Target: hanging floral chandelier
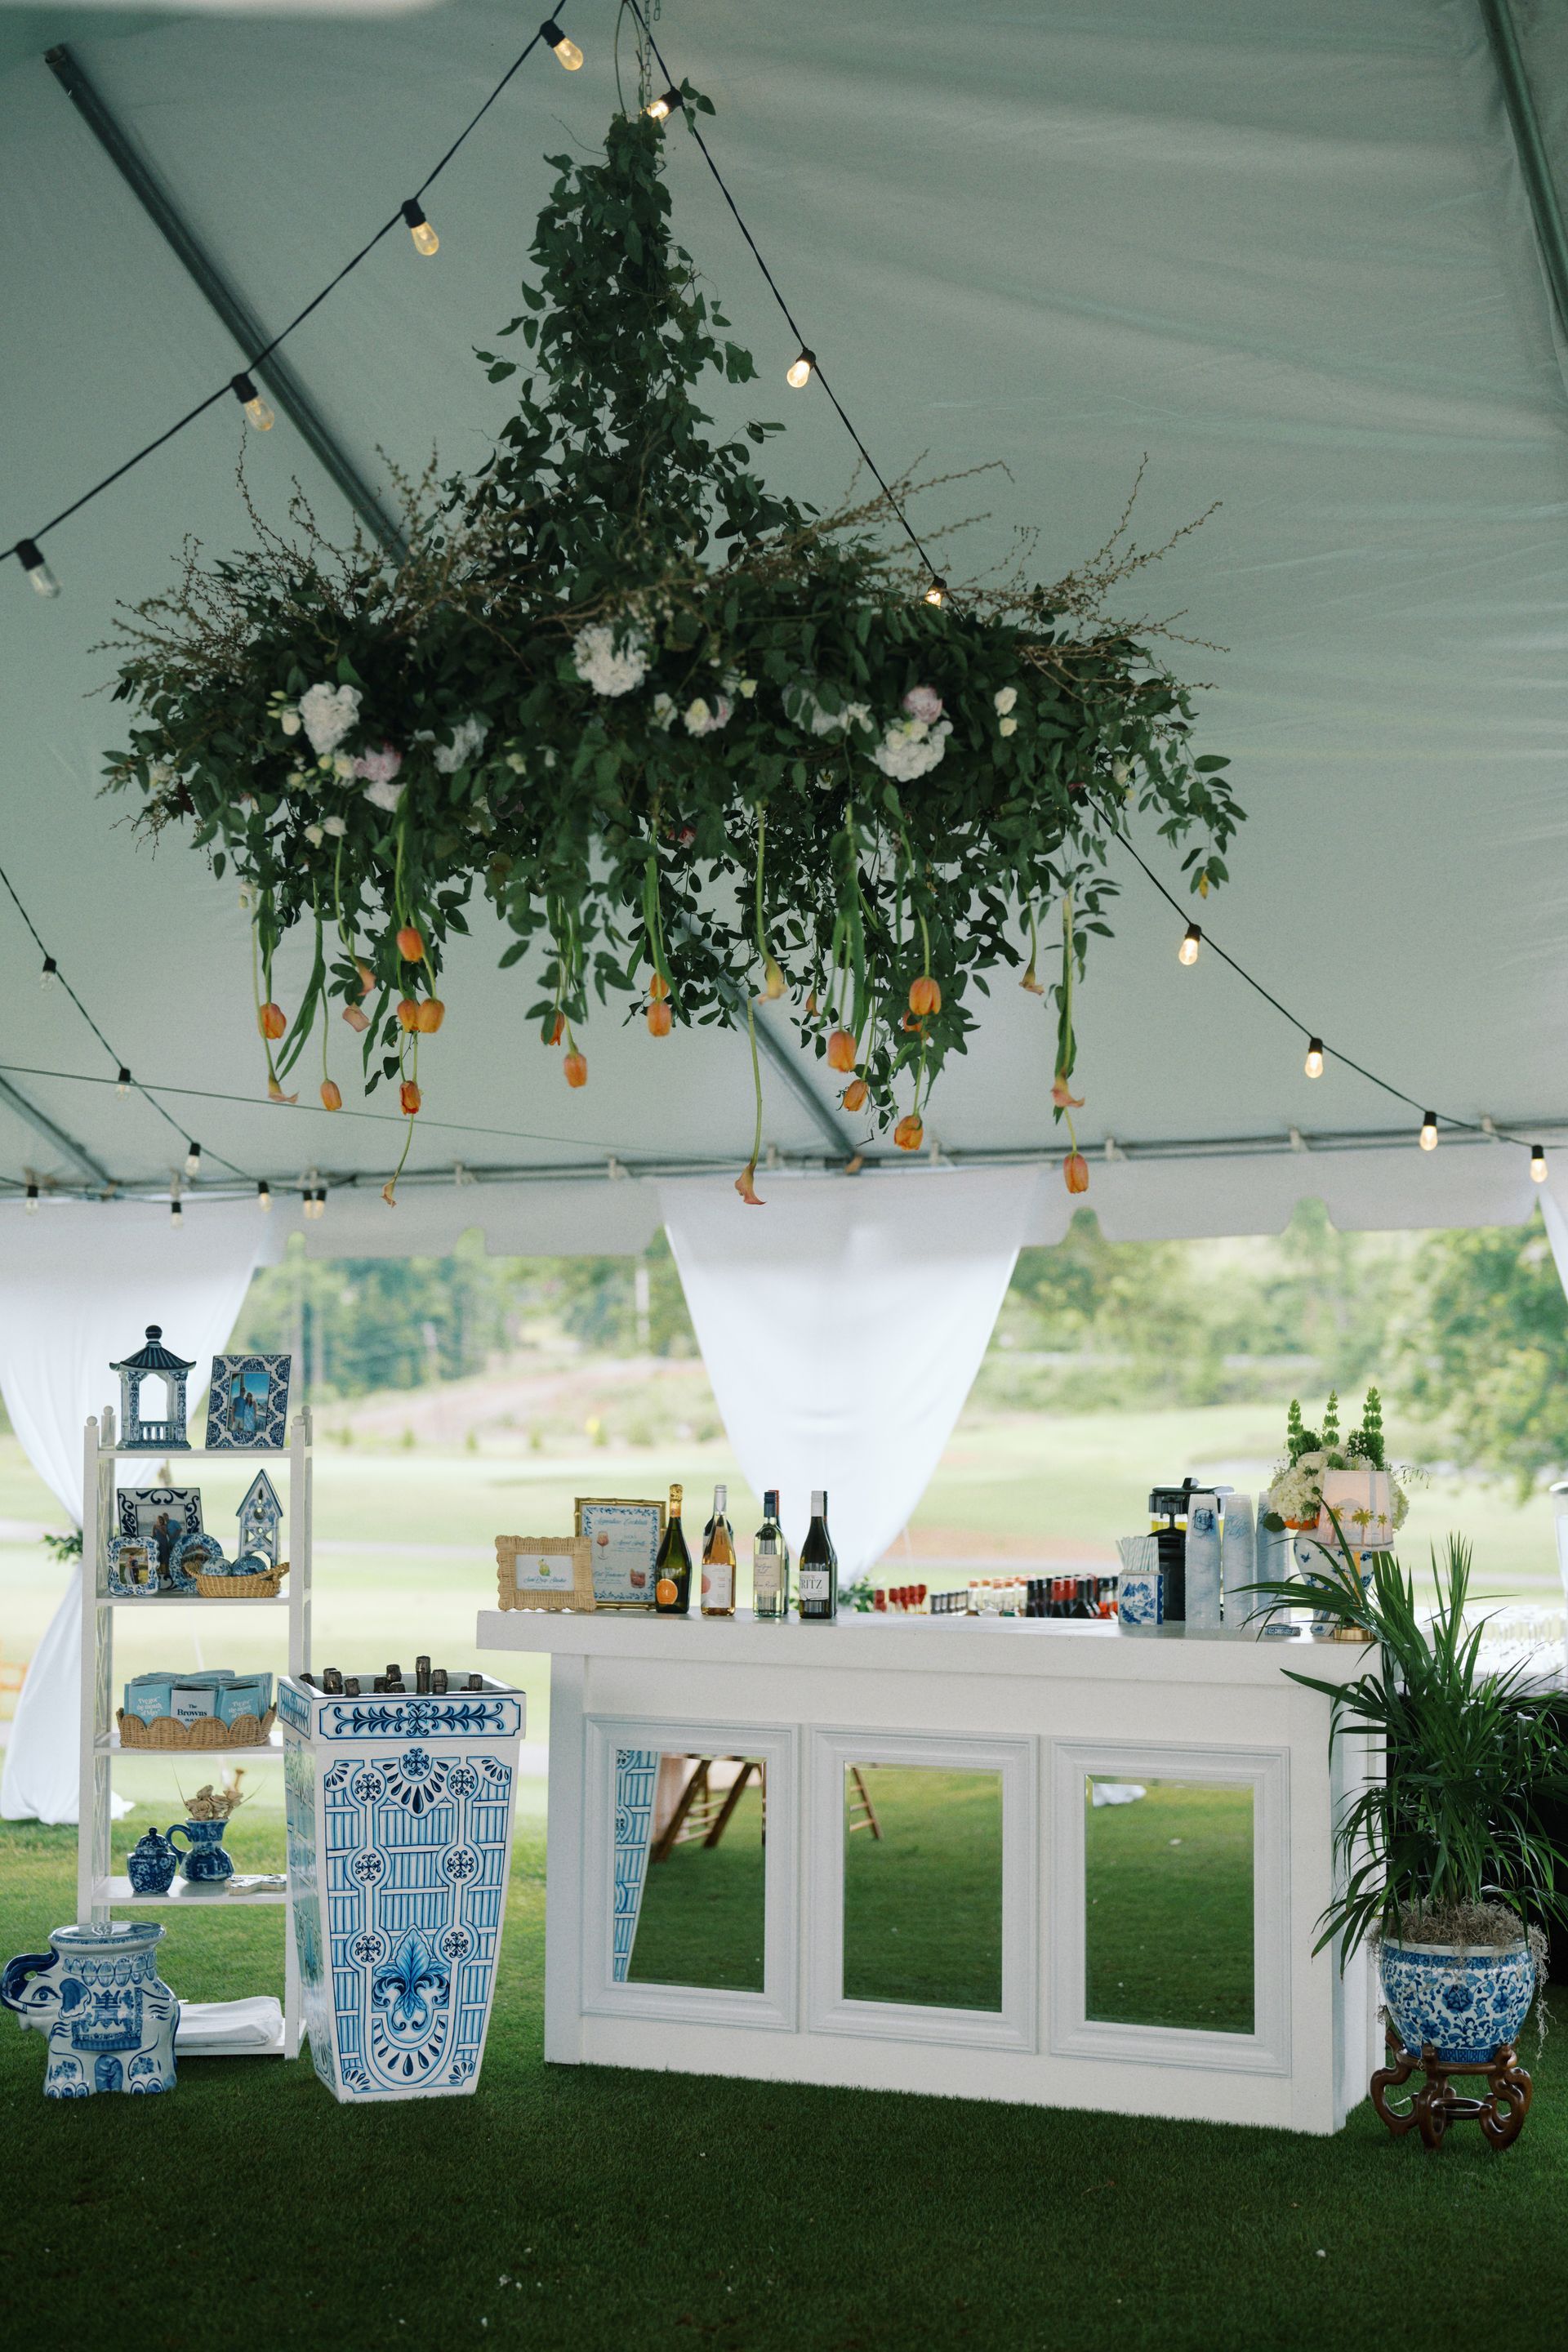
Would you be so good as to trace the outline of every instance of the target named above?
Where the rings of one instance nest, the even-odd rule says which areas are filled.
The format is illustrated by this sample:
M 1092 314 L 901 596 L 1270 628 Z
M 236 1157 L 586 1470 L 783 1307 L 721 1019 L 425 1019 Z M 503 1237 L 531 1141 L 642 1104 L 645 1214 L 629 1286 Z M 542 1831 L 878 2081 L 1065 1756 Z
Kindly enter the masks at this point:
M 973 1000 L 1001 967 L 1037 976 L 1042 923 L 1060 925 L 1053 1106 L 1071 1125 L 1075 991 L 1090 936 L 1109 934 L 1105 847 L 1134 807 L 1178 844 L 1197 892 L 1221 881 L 1239 812 L 1224 778 L 1226 761 L 1194 754 L 1189 696 L 1146 646 L 1103 612 L 1106 591 L 1148 557 L 1101 555 L 1048 588 L 1023 577 L 953 592 L 886 542 L 882 495 L 824 520 L 770 490 L 754 468 L 765 424 L 720 439 L 693 388 L 710 369 L 732 385 L 755 377 L 670 234 L 660 129 L 650 113 L 612 121 L 602 162 L 552 158 L 560 175 L 539 220 L 522 310 L 500 333 L 522 356 L 480 352 L 492 381 L 521 384 L 492 455 L 476 475 L 399 484 L 407 552 L 332 549 L 296 499 L 293 531 L 209 565 L 192 550 L 175 590 L 135 607 L 116 691 L 138 714 L 110 782 L 144 795 L 142 823 L 184 823 L 216 872 L 241 877 L 253 915 L 258 1024 L 270 1093 L 321 1044 L 320 1099 L 338 1109 L 329 1045 L 335 1014 L 358 1036 L 366 1084 L 396 1081 L 405 1158 L 422 1100 L 419 1045 L 441 1027 L 443 954 L 478 887 L 515 934 L 502 966 L 541 949 L 529 1017 L 567 1082 L 586 1083 L 589 1003 L 619 1001 L 654 1041 L 679 1024 L 750 1031 L 758 1118 L 740 1192 L 752 1201 L 762 1117 L 754 1007 L 784 1006 L 842 1082 L 841 1103 L 918 1150 L 930 1087 L 974 1025 Z M 315 942 L 304 994 L 291 1013 L 274 1000 L 279 943 L 299 923 Z M 1088 1183 L 1075 1139 L 1063 1173 L 1073 1192 Z

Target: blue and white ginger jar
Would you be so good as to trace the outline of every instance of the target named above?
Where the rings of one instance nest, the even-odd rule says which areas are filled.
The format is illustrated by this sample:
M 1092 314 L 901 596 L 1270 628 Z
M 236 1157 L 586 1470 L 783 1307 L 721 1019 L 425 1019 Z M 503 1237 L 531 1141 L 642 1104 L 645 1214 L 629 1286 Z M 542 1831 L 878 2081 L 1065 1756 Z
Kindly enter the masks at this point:
M 1418 2053 L 1426 2042 L 1436 2046 L 1439 2059 L 1453 2065 L 1489 2061 L 1499 2044 L 1514 2045 L 1523 2027 L 1535 1990 L 1536 1963 L 1526 1941 L 1501 1948 L 1409 1944 L 1385 1939 L 1379 1947 L 1380 1975 L 1386 2010 L 1406 2049 Z

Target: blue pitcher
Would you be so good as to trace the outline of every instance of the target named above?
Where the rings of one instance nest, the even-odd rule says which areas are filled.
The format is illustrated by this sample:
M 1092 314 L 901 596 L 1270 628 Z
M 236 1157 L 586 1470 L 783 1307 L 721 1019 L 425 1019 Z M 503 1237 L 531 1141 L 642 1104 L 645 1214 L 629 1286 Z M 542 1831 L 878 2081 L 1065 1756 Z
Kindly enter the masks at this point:
M 234 1864 L 222 1843 L 226 1822 L 222 1820 L 191 1820 L 171 1825 L 166 1836 L 171 1843 L 182 1834 L 187 1839 L 188 1850 L 180 1861 L 180 1872 L 188 1883 L 217 1885 L 233 1876 Z
M 150 1827 L 127 1857 L 127 1874 L 132 1892 L 139 1895 L 167 1895 L 179 1864 L 178 1849 L 154 1827 Z
M 0 2001 L 16 2012 L 23 2028 L 42 2032 L 49 2039 L 45 2097 L 73 2098 L 105 2093 L 157 2094 L 175 2084 L 174 2038 L 180 2013 L 179 2000 L 157 1975 L 153 1953 L 164 1929 L 154 1923 L 106 1922 L 62 1927 L 51 1935 L 51 1952 L 17 1955 L 0 1974 Z

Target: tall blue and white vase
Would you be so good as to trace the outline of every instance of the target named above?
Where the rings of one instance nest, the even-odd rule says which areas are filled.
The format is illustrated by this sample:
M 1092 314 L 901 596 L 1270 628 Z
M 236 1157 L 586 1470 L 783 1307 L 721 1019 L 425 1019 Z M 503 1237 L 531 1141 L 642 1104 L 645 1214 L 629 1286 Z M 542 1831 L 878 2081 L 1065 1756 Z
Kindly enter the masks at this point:
M 516 1688 L 486 1677 L 481 1692 L 331 1696 L 288 1676 L 279 1683 L 279 1713 L 283 1726 L 289 1892 L 305 2023 L 317 2074 L 342 2103 L 470 2094 L 477 2086 L 500 1956 L 525 1699 Z

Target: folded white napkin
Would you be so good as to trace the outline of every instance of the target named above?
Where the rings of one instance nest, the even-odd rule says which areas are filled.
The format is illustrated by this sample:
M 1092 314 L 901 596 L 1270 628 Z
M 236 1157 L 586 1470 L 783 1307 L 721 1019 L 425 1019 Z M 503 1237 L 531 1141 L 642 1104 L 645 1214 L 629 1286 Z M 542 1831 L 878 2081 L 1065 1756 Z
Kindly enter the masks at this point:
M 219 2002 L 183 2002 L 174 2046 L 176 2057 L 198 2054 L 238 2053 L 265 2048 L 281 2037 L 282 2006 L 275 1996 L 257 1996 Z

